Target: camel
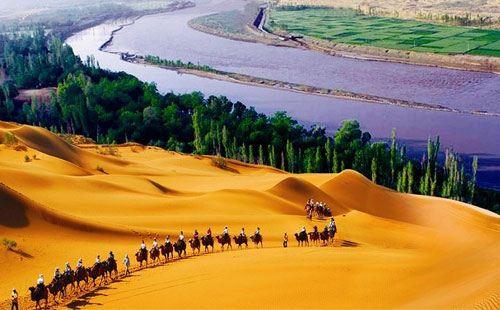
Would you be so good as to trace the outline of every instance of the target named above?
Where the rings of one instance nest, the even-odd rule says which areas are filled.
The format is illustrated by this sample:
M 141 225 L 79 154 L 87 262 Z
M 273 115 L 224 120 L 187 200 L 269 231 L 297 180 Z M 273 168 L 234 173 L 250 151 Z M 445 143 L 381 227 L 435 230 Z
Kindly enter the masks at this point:
M 306 232 L 303 231 L 299 233 L 295 233 L 295 237 L 298 243 L 298 246 L 302 246 L 306 245 L 309 246 L 309 240 Z
M 41 300 L 45 300 L 45 308 L 47 308 L 48 300 L 48 288 L 45 286 L 39 286 L 35 287 L 29 287 L 30 295 L 32 301 L 36 303 L 35 305 L 35 309 L 41 308 L 40 302 Z
M 79 290 L 81 290 L 80 283 L 82 281 L 86 282 L 85 283 L 84 288 L 88 283 L 88 274 L 87 270 L 83 267 L 78 267 L 75 272 L 75 276 L 76 286 L 77 286 Z
M 111 279 L 114 272 L 115 276 L 118 275 L 117 264 L 115 259 L 111 257 L 110 256 L 107 260 L 105 265 L 104 265 L 106 273 L 108 274 Z
M 205 253 L 206 252 L 210 251 L 208 249 L 209 245 L 212 249 L 212 253 L 213 252 L 214 246 L 214 241 L 211 235 L 206 235 L 208 236 L 202 236 L 201 239 L 202 245 L 203 245 L 205 249 Z
M 101 285 L 104 280 L 105 282 L 106 273 L 106 269 L 104 265 L 103 267 L 104 262 L 100 263 L 97 263 L 93 265 L 93 267 L 87 269 L 88 274 L 92 280 L 93 285 L 96 286 L 96 282 L 95 282 L 97 278 L 101 278 L 100 279 L 99 285 Z
M 157 259 L 159 262 L 160 258 L 160 249 L 154 247 L 150 249 L 149 254 L 151 260 L 153 264 L 156 263 Z
M 195 250 L 197 250 L 198 255 L 200 252 L 200 240 L 199 238 L 189 239 L 189 243 L 192 249 L 194 255 Z
M 170 243 L 165 243 L 165 245 L 160 245 L 160 249 L 161 255 L 163 255 L 165 259 L 165 261 L 168 261 L 169 257 L 173 258 L 173 252 L 174 252 L 172 244 L 169 242 Z
M 224 251 L 224 247 L 227 243 L 227 249 L 231 248 L 232 250 L 231 240 L 230 236 L 227 234 L 225 235 L 222 236 L 222 237 L 218 235 L 216 237 L 217 241 L 221 244 L 221 250 Z
M 184 258 L 186 255 L 186 245 L 185 241 L 179 239 L 173 246 L 175 253 L 176 251 L 180 259 L 182 257 L 182 253 L 184 253 Z
M 148 253 L 146 249 L 141 249 L 141 250 L 135 253 L 136 258 L 137 262 L 141 263 L 140 264 L 141 269 L 142 267 L 142 262 L 145 261 L 145 265 L 147 268 L 148 258 Z
M 246 236 L 242 236 L 241 234 L 237 236 L 233 236 L 234 243 L 235 242 L 238 246 L 238 248 L 241 248 L 244 243 L 247 249 L 248 247 L 248 240 Z
M 258 247 L 260 243 L 261 249 L 263 246 L 263 238 L 261 234 L 255 234 L 251 236 L 250 237 L 251 241 L 255 244 L 256 247 Z

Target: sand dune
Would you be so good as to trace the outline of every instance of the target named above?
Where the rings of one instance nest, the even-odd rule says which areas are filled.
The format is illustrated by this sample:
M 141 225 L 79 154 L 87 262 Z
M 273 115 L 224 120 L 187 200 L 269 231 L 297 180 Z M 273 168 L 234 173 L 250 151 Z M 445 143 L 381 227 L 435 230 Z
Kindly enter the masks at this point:
M 175 308 L 259 308 L 266 307 L 289 308 L 372 308 L 405 307 L 409 308 L 466 307 L 498 308 L 500 300 L 500 216 L 463 203 L 442 199 L 403 194 L 375 185 L 355 171 L 345 171 L 339 174 L 315 174 L 293 175 L 271 168 L 228 160 L 228 170 L 214 166 L 210 157 L 185 155 L 137 145 L 116 146 L 116 155 L 101 155 L 103 148 L 95 145 L 73 146 L 44 129 L 0 122 L 0 137 L 11 132 L 25 148 L 0 144 L 0 237 L 14 240 L 20 245 L 17 252 L 0 249 L 0 295 L 7 298 L 11 288 L 16 286 L 23 295 L 39 273 L 51 277 L 54 267 L 69 261 L 74 265 L 80 256 L 89 265 L 99 252 L 103 257 L 111 248 L 118 257 L 135 252 L 143 236 L 150 244 L 152 236 L 178 235 L 181 228 L 190 237 L 195 228 L 204 232 L 208 226 L 218 233 L 227 224 L 235 235 L 242 226 L 251 231 L 259 225 L 264 235 L 264 249 L 236 250 L 191 258 L 167 265 L 141 271 L 100 291 L 98 295 L 80 300 L 72 305 L 101 306 L 108 308 L 156 308 L 160 306 Z M 313 225 L 324 226 L 326 221 L 304 219 L 303 204 L 310 197 L 327 202 L 335 214 L 339 230 L 335 247 L 297 248 L 292 234 L 305 224 L 310 230 Z M 280 246 L 284 231 L 291 236 L 291 247 L 284 249 Z M 35 155 L 37 159 L 25 162 L 24 157 Z

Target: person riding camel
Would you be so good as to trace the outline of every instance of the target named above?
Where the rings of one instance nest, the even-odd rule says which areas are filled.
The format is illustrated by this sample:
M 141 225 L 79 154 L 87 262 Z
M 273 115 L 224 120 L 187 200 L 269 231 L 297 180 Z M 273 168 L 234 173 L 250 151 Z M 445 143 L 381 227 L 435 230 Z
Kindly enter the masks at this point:
M 256 231 L 255 232 L 255 236 L 260 236 L 260 227 L 257 227 Z
M 301 230 L 301 233 L 306 233 L 306 229 L 304 225 Z
M 212 233 L 211 228 L 208 228 L 206 235 L 207 237 L 211 237 Z
M 146 245 L 144 241 L 145 240 L 142 240 L 140 248 L 140 251 L 145 251 L 146 249 Z
M 197 230 L 195 229 L 193 236 L 194 239 L 198 239 L 199 238 L 199 234 Z
M 313 228 L 313 232 L 316 233 L 318 232 L 318 227 L 315 225 Z
M 283 245 L 286 249 L 288 242 L 288 236 L 286 232 L 284 234 L 283 241 Z
M 44 280 L 44 278 L 43 274 L 40 274 L 37 280 L 37 287 L 41 293 L 45 287 Z
M 157 239 L 155 237 L 152 244 L 153 249 L 157 249 L 158 245 Z
M 226 225 L 223 231 L 223 237 L 225 237 L 229 236 L 229 231 L 227 226 Z
M 78 262 L 77 263 L 77 269 L 79 269 L 83 267 L 83 263 L 82 258 L 79 258 Z
M 94 267 L 100 265 L 101 263 L 100 259 L 100 255 L 97 255 L 94 265 Z
M 111 251 L 110 250 L 108 260 L 110 260 L 114 261 L 114 253 Z
M 72 271 L 72 267 L 71 269 L 69 262 L 66 262 L 65 267 L 64 275 L 65 273 L 67 276 L 71 275 Z
M 54 274 L 54 278 L 55 280 L 59 280 L 62 275 L 58 267 L 56 267 L 55 270 Z
M 184 236 L 183 231 L 181 231 L 179 236 L 179 240 L 182 241 L 184 241 Z
M 243 227 L 240 233 L 240 236 L 243 237 L 245 237 L 246 236 L 245 231 L 245 230 Z
M 170 238 L 170 237 L 168 234 L 165 239 L 165 244 L 166 246 L 170 244 L 171 243 Z

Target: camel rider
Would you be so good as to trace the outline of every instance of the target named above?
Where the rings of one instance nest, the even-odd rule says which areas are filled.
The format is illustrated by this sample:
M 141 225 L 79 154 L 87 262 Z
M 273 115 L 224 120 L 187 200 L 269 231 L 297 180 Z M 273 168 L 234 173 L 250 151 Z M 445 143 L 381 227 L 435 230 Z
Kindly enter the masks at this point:
M 146 251 L 146 245 L 144 241 L 145 240 L 142 240 L 140 250 L 142 251 Z
M 110 250 L 108 260 L 113 261 L 114 261 L 114 253 L 111 251 Z
M 283 242 L 283 246 L 286 247 L 287 247 L 288 241 L 288 236 L 286 232 L 284 233 Z
M 229 236 L 229 231 L 227 226 L 226 225 L 223 231 L 223 236 Z
M 198 239 L 199 238 L 199 234 L 197 230 L 195 229 L 193 237 L 194 239 Z
M 54 275 L 54 279 L 58 280 L 61 276 L 61 275 L 60 271 L 58 267 L 56 267 L 55 270 Z
M 241 238 L 242 237 L 246 237 L 245 230 L 243 227 L 240 233 Z
M 255 232 L 255 236 L 259 236 L 260 234 L 260 229 L 258 226 Z
M 304 225 L 301 230 L 301 233 L 306 233 L 306 229 Z
M 66 262 L 65 267 L 65 271 L 63 272 L 67 275 L 71 275 L 72 271 L 72 270 L 70 266 L 69 262 Z
M 207 232 L 206 236 L 207 234 L 207 237 L 211 237 L 212 233 L 211 228 L 208 228 Z
M 166 246 L 170 244 L 171 243 L 170 238 L 170 237 L 171 236 L 167 235 L 165 240 L 165 244 Z
M 155 237 L 154 240 L 152 244 L 153 249 L 157 249 L 158 245 L 157 239 Z
M 40 274 L 37 280 L 37 286 L 39 289 L 43 289 L 45 287 L 44 282 L 44 278 L 43 274 Z
M 184 241 L 184 236 L 183 231 L 181 231 L 179 236 L 179 240 L 182 241 Z
M 334 231 L 335 229 L 335 227 L 336 225 L 333 217 L 332 216 L 328 225 L 328 227 L 330 231 Z
M 79 269 L 83 267 L 83 263 L 82 258 L 80 258 L 77 263 L 77 269 Z
M 94 266 L 96 266 L 100 264 L 101 263 L 100 259 L 100 255 L 97 255 Z
M 314 233 L 317 233 L 318 231 L 318 227 L 315 225 L 313 228 Z

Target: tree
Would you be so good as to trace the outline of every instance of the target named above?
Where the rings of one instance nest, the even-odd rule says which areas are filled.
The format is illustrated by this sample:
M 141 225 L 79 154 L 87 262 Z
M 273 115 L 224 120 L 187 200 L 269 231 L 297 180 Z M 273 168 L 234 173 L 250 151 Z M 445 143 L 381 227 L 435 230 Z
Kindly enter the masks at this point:
M 203 152 L 202 133 L 202 128 L 200 116 L 200 112 L 197 110 L 195 110 L 192 117 L 192 121 L 194 130 L 194 142 L 193 142 L 195 149 L 195 153 L 200 154 Z
M 375 157 L 372 159 L 371 166 L 371 178 L 372 182 L 377 183 L 377 161 Z

